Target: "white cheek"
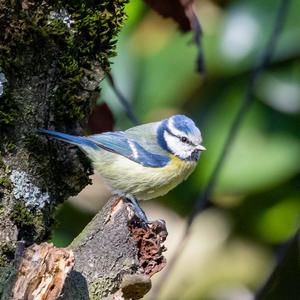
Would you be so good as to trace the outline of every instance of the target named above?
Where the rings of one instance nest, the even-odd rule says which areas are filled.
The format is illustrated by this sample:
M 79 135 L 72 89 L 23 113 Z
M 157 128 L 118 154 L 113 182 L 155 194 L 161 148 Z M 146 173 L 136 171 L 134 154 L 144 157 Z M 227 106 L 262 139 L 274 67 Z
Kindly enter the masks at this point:
M 176 137 L 172 135 L 171 136 L 168 132 L 164 132 L 164 137 L 168 147 L 171 151 L 174 154 L 184 159 L 190 156 L 193 149 L 189 144 L 183 143 Z

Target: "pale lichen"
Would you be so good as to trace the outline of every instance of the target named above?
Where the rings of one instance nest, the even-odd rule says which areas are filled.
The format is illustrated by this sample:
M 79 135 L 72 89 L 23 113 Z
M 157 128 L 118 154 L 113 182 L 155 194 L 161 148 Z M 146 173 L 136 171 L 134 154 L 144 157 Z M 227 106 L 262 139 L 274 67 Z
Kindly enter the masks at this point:
M 21 200 L 24 201 L 25 206 L 29 208 L 37 208 L 41 209 L 46 205 L 44 204 L 50 203 L 50 195 L 46 192 L 42 192 L 40 188 L 33 184 L 32 179 L 28 174 L 22 171 L 13 170 L 10 176 L 10 180 L 12 185 L 12 192 L 14 196 L 17 200 Z
M 4 90 L 4 84 L 7 83 L 7 80 L 4 73 L 0 72 L 0 98 L 3 94 Z
M 58 11 L 51 11 L 49 15 L 49 19 L 48 24 L 54 19 L 62 21 L 70 30 L 71 27 L 73 23 L 74 25 L 74 20 L 71 19 L 71 15 L 68 13 L 66 9 L 61 9 Z

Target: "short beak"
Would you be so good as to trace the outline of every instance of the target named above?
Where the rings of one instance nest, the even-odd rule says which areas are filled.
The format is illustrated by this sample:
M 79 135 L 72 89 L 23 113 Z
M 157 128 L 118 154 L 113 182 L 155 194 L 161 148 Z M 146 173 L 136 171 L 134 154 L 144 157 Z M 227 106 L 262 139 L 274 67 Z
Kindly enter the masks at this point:
M 201 151 L 205 151 L 206 149 L 203 145 L 199 145 L 198 147 L 197 145 L 197 149 Z

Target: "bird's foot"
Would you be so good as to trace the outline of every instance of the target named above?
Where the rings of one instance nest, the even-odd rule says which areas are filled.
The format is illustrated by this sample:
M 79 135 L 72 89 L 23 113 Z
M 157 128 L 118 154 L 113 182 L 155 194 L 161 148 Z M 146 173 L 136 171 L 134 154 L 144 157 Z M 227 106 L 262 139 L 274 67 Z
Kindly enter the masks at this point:
M 150 222 L 149 222 L 145 213 L 141 207 L 140 206 L 137 199 L 131 194 L 128 193 L 126 194 L 120 191 L 114 191 L 113 194 L 114 196 L 119 197 L 125 199 L 131 204 L 135 211 L 136 215 L 139 219 L 143 221 L 143 223 L 147 225 L 147 226 L 152 223 Z
M 140 220 L 141 219 L 144 223 L 148 224 L 147 225 L 151 222 L 149 222 L 147 217 L 145 213 L 141 207 L 140 206 L 137 200 L 134 196 L 130 194 L 126 194 L 125 197 L 132 205 L 134 207 L 136 214 Z

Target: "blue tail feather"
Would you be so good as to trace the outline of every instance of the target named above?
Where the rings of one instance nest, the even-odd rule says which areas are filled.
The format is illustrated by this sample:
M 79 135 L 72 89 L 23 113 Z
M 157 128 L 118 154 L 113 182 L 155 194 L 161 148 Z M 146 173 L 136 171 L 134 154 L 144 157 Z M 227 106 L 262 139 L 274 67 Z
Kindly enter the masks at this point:
M 85 138 L 86 137 L 75 136 L 63 133 L 50 130 L 42 129 L 38 129 L 38 131 L 39 133 L 48 135 L 56 138 L 63 141 L 80 146 L 85 146 L 90 147 L 94 149 L 98 149 L 99 147 L 93 142 Z

